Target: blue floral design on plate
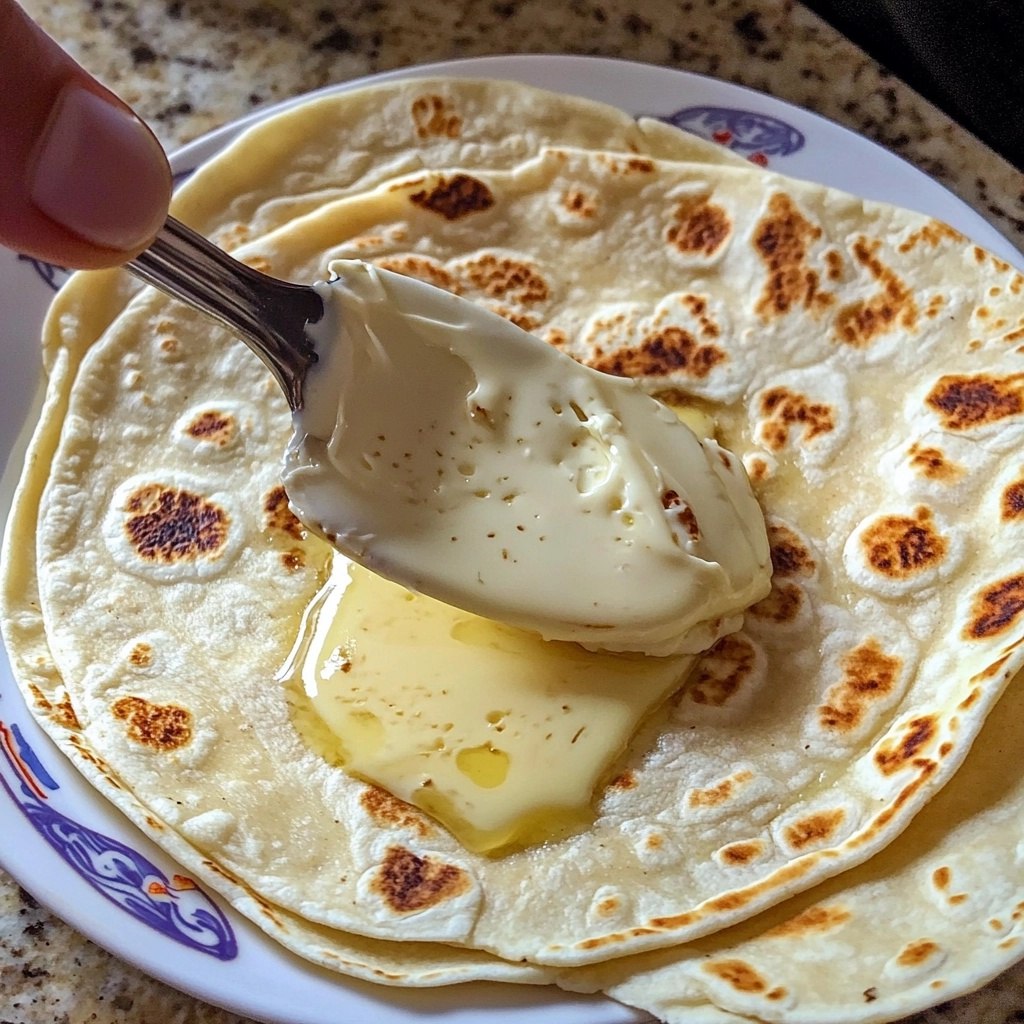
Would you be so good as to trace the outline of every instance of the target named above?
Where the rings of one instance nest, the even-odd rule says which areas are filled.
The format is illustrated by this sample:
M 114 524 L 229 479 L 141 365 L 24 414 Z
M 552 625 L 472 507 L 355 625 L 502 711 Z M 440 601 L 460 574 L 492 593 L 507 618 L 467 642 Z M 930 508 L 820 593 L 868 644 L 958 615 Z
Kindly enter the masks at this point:
M 170 878 L 139 852 L 64 815 L 51 804 L 51 795 L 60 789 L 16 725 L 0 722 L 0 781 L 11 798 L 45 840 L 86 882 L 122 909 L 169 938 L 224 961 L 237 957 L 238 947 L 232 927 L 221 910 L 188 878 L 176 874 Z
M 18 254 L 18 262 L 24 262 L 30 265 L 49 288 L 55 292 L 64 284 L 71 272 L 69 269 L 38 259 L 26 255 Z
M 805 136 L 798 129 L 774 116 L 741 109 L 715 106 L 691 106 L 660 119 L 707 140 L 719 143 L 762 166 L 767 166 L 770 157 L 785 157 L 802 149 L 806 142 Z

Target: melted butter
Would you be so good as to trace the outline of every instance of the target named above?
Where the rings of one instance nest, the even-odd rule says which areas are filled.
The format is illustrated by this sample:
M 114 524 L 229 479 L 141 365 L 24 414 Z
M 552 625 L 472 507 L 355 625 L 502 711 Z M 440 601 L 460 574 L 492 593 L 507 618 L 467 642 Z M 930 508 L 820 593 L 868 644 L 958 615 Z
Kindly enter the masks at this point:
M 574 643 L 554 642 L 418 595 L 339 558 L 310 619 L 311 634 L 296 670 L 304 693 L 293 700 L 293 721 L 308 743 L 328 760 L 432 814 L 470 850 L 496 852 L 570 834 L 591 822 L 594 788 L 629 741 L 639 722 L 681 685 L 695 658 L 688 655 L 661 658 L 588 651 Z
M 309 331 L 319 358 L 307 375 L 283 478 L 296 514 L 357 562 L 419 593 L 554 640 L 575 641 L 588 647 L 662 655 L 700 652 L 740 625 L 743 609 L 768 594 L 770 567 L 764 520 L 739 461 L 721 450 L 698 418 L 696 432 L 632 381 L 586 368 L 490 311 L 429 286 L 352 260 L 332 263 L 337 279 L 317 286 L 325 301 L 326 316 Z

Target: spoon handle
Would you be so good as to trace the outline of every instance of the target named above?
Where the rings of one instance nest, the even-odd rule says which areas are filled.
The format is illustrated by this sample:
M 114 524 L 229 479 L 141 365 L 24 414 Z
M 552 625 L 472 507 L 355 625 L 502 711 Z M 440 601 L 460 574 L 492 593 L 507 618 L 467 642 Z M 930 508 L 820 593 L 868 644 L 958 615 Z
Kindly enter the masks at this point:
M 307 370 L 317 357 L 304 331 L 306 324 L 318 321 L 324 313 L 323 301 L 313 288 L 288 283 L 261 273 L 236 260 L 202 236 L 170 215 L 150 247 L 126 265 L 140 279 L 220 320 L 236 332 L 263 359 L 280 383 L 293 410 L 302 406 L 302 382 Z

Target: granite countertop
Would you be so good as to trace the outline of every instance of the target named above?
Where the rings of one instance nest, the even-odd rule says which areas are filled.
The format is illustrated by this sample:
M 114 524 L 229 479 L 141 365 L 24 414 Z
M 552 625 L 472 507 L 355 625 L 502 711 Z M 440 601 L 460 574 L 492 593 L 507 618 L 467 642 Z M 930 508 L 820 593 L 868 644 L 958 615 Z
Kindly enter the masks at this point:
M 1024 247 L 1024 176 L 889 74 L 805 8 L 790 0 L 499 0 L 357 0 L 336 6 L 307 0 L 24 0 L 22 5 L 86 67 L 133 105 L 170 149 L 261 106 L 325 85 L 414 63 L 508 52 L 591 54 L 631 59 L 698 72 L 747 85 L 823 114 L 878 141 L 946 184 L 1019 246 Z M 173 991 L 99 949 L 39 906 L 0 871 L 0 1024 L 232 1024 L 243 1019 Z M 913 1017 L 915 1024 L 1007 1024 L 1024 1020 L 1024 967 L 1007 973 L 976 995 L 949 1005 L 942 1013 Z

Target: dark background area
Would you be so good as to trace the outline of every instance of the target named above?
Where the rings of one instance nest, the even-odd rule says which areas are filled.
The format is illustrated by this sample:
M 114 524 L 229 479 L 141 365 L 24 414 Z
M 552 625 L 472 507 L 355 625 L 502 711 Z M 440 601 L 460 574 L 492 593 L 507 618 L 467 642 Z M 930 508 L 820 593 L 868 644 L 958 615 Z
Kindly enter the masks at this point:
M 808 6 L 959 123 L 970 130 L 1018 168 L 1024 170 L 1024 0 L 802 0 Z

